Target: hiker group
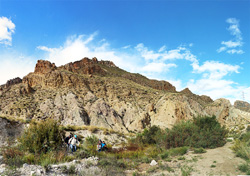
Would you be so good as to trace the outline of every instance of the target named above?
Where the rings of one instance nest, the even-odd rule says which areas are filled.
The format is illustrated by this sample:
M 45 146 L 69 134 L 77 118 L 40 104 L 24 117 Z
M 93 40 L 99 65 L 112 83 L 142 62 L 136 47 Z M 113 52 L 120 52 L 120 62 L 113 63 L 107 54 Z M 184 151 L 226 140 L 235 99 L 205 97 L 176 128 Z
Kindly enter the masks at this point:
M 77 147 L 75 146 L 79 145 L 79 142 L 77 138 L 77 135 L 70 134 L 70 135 L 65 138 L 65 140 L 64 140 L 67 145 L 68 149 L 71 149 L 72 153 L 76 151 L 77 149 Z
M 103 142 L 100 138 L 97 145 L 97 150 L 98 152 L 103 151 L 107 151 L 108 149 L 106 144 L 104 140 Z

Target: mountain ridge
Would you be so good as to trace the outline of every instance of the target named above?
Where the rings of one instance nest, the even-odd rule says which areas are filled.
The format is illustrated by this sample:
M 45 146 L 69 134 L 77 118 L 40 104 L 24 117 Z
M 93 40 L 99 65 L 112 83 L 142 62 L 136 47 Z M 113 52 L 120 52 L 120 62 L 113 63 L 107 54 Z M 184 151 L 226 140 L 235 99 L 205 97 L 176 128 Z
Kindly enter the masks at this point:
M 48 118 L 54 118 L 60 121 L 62 125 L 83 125 L 97 126 L 125 132 L 132 131 L 140 131 L 149 126 L 157 125 L 163 128 L 170 128 L 177 122 L 181 120 L 188 120 L 199 115 L 215 115 L 220 123 L 227 126 L 230 130 L 238 130 L 238 126 L 243 126 L 249 122 L 249 113 L 231 105 L 229 101 L 225 99 L 219 99 L 214 101 L 209 97 L 204 95 L 200 96 L 194 94 L 187 88 L 179 92 L 177 92 L 174 86 L 165 81 L 151 80 L 139 74 L 130 73 L 117 67 L 112 61 L 98 61 L 96 57 L 92 59 L 84 58 L 78 61 L 57 67 L 56 65 L 48 61 L 38 60 L 34 71 L 25 76 L 23 79 L 17 78 L 8 81 L 7 84 L 0 86 L 0 116 L 4 116 L 21 119 L 33 119 L 42 120 Z

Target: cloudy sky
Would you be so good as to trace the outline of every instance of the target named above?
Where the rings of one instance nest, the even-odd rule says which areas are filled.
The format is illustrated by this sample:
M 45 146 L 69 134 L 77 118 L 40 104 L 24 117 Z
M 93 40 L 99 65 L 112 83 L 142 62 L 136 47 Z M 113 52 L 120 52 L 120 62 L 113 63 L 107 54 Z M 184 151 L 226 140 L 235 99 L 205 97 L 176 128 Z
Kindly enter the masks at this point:
M 100 60 L 111 60 L 119 67 L 133 73 L 139 73 L 153 79 L 170 81 L 179 91 L 187 87 L 193 92 L 200 95 L 208 95 L 215 99 L 223 97 L 228 99 L 233 103 L 236 99 L 250 101 L 250 0 L 220 0 L 216 1 L 212 0 L 180 0 L 174 1 L 170 0 L 152 1 L 134 0 L 110 1 L 82 0 L 74 1 L 22 0 L 0 0 L 0 84 L 4 84 L 7 80 L 18 76 L 22 77 L 33 71 L 37 60 L 44 59 L 53 62 L 58 66 L 87 57 L 96 57 Z

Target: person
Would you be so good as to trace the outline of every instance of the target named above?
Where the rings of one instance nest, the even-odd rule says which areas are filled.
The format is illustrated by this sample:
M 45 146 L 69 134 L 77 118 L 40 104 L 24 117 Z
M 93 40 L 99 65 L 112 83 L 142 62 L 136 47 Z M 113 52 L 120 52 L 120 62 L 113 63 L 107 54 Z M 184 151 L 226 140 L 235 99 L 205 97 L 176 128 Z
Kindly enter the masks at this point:
M 104 140 L 102 143 L 102 151 L 107 151 L 108 149 L 106 144 Z
M 102 142 L 100 138 L 97 145 L 97 151 L 100 152 L 102 148 Z
M 69 141 L 71 137 L 72 139 L 72 134 L 68 135 L 64 140 L 64 142 L 65 142 L 67 146 L 67 150 L 69 150 L 70 146 Z
M 74 135 L 73 137 L 69 139 L 69 142 L 72 153 L 76 151 L 77 147 L 75 146 L 80 143 L 78 141 L 77 139 L 77 135 Z

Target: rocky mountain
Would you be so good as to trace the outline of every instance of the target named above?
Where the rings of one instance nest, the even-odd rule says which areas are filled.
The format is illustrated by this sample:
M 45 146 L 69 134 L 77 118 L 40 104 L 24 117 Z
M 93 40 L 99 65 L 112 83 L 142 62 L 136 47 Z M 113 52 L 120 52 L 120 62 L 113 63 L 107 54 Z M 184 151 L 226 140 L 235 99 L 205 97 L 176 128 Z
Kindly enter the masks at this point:
M 163 128 L 171 128 L 173 124 L 181 120 L 191 119 L 195 116 L 202 115 L 215 115 L 220 122 L 233 130 L 237 130 L 239 126 L 243 127 L 250 122 L 250 107 L 246 104 L 236 103 L 233 107 L 227 99 L 219 99 L 214 101 L 209 97 L 204 95 L 200 96 L 194 94 L 187 88 L 180 92 L 176 91 L 175 87 L 168 82 L 164 81 L 151 80 L 139 74 L 128 73 L 116 66 L 113 62 L 107 61 L 98 61 L 96 57 L 92 59 L 84 58 L 81 60 L 58 67 L 49 61 L 39 60 L 36 65 L 34 72 L 30 73 L 22 79 L 18 78 L 9 81 L 4 85 L 0 86 L 0 117 L 28 120 L 35 119 L 40 120 L 48 118 L 53 118 L 58 119 L 64 127 L 68 125 L 83 126 L 95 126 L 107 128 L 123 132 L 135 131 L 140 131 L 148 126 L 157 125 Z

